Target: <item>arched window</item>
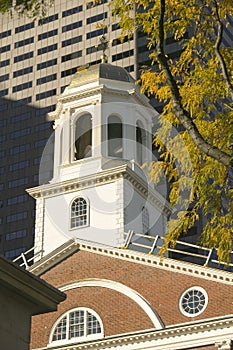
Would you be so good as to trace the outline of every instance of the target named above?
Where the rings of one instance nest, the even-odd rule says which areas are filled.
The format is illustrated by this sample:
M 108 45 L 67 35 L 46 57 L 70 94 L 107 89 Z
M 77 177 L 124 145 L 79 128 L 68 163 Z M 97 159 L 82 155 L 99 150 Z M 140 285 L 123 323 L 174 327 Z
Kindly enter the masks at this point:
M 70 310 L 61 316 L 57 321 L 53 327 L 51 332 L 50 339 L 50 343 L 56 342 L 63 343 L 71 341 L 72 342 L 76 340 L 78 341 L 83 340 L 86 338 L 99 338 L 104 336 L 102 322 L 100 318 L 97 313 L 90 309 L 86 308 L 78 308 Z
M 91 115 L 89 114 L 85 114 L 77 119 L 75 126 L 75 143 L 74 160 L 78 160 L 92 156 L 92 126 Z
M 116 157 L 121 158 L 123 157 L 123 152 L 122 125 L 121 119 L 118 116 L 112 115 L 108 117 L 108 155 L 112 157 Z
M 143 206 L 142 211 L 142 228 L 143 234 L 149 234 L 149 213 L 147 208 Z
M 71 205 L 71 206 L 70 227 L 73 228 L 83 227 L 88 225 L 89 217 L 89 206 L 87 200 L 81 197 L 78 198 L 74 199 Z
M 143 145 L 145 145 L 145 131 L 142 126 L 140 122 L 137 122 L 136 125 L 136 142 L 137 160 L 138 164 L 141 165 L 143 164 Z

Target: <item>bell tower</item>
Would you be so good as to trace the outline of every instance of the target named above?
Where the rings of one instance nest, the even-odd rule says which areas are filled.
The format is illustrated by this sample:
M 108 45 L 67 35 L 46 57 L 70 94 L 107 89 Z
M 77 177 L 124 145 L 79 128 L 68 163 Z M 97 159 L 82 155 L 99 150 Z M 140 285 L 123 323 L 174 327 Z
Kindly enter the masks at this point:
M 54 121 L 55 142 L 54 149 L 54 175 L 49 184 L 39 186 L 28 190 L 29 194 L 36 198 L 36 223 L 35 242 L 36 252 L 42 251 L 40 258 L 72 238 L 78 238 L 111 246 L 120 247 L 124 246 L 126 233 L 130 230 L 147 235 L 164 235 L 167 220 L 170 210 L 165 199 L 153 189 L 153 185 L 149 184 L 146 167 L 142 169 L 142 163 L 149 164 L 152 159 L 151 144 L 152 119 L 156 114 L 155 110 L 151 107 L 147 98 L 141 94 L 128 72 L 121 67 L 113 66 L 107 63 L 102 63 L 97 65 L 81 69 L 74 75 L 69 85 L 58 99 L 56 110 L 48 115 L 50 120 Z

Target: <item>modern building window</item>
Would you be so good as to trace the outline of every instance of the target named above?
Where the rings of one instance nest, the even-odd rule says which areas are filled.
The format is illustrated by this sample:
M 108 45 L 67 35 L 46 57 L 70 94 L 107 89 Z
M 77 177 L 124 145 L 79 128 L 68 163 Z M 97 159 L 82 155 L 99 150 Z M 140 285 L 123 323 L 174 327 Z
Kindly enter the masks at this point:
M 27 217 L 27 212 L 25 211 L 23 212 L 22 212 L 14 214 L 7 216 L 7 220 L 6 221 L 7 223 L 14 222 L 20 220 L 26 219 Z
M 48 61 L 47 61 L 37 64 L 37 70 L 39 70 L 44 69 L 57 64 L 57 58 L 53 59 L 52 59 Z
M 74 148 L 75 146 L 74 155 L 74 160 L 78 160 L 92 156 L 92 124 L 91 115 L 89 114 L 85 114 L 78 118 L 77 119 L 75 125 L 75 137 Z
M 81 57 L 82 57 L 82 50 L 79 50 L 79 51 L 68 54 L 61 57 L 61 62 L 64 62 L 74 59 Z
M 73 37 L 66 40 L 62 41 L 62 47 L 64 47 L 74 44 L 78 43 L 82 41 L 82 35 L 78 35 L 80 36 Z
M 15 33 L 19 33 L 23 31 L 30 30 L 28 29 L 34 28 L 34 22 L 30 22 L 32 23 L 25 24 L 16 28 L 15 29 Z
M 51 15 L 47 17 L 43 18 L 38 21 L 38 25 L 40 26 L 44 24 L 49 23 L 58 19 L 58 14 L 53 14 L 55 15 Z
M 102 49 L 102 45 L 100 44 L 98 45 L 97 45 L 90 47 L 86 49 L 86 54 L 90 54 L 95 52 L 103 50 Z
M 143 156 L 145 144 L 145 130 L 139 120 L 136 124 L 136 147 L 137 161 L 139 165 L 142 165 L 143 163 Z
M 193 317 L 198 315 L 202 313 L 205 309 L 207 307 L 208 301 L 208 296 L 206 292 L 203 288 L 194 286 L 188 289 L 181 295 L 179 302 L 179 307 L 182 314 L 189 317 Z
M 12 90 L 13 93 L 27 89 L 32 87 L 32 81 L 30 81 L 28 82 L 22 83 L 18 85 L 13 87 Z
M 5 75 L 1 75 L 0 78 L 0 82 L 1 82 L 5 81 L 9 79 L 9 74 L 3 74 Z
M 48 139 L 46 138 L 39 140 L 34 143 L 35 148 L 44 147 L 48 141 Z
M 79 341 L 85 339 L 91 339 L 103 337 L 103 327 L 102 322 L 98 314 L 92 310 L 88 308 L 76 308 L 78 309 L 73 309 L 67 312 L 60 317 L 54 326 L 51 333 L 50 338 L 50 343 L 60 342 L 71 342 L 76 340 Z
M 17 130 L 11 133 L 10 135 L 10 139 L 14 139 L 24 136 L 29 135 L 31 132 L 31 128 L 24 128 L 26 129 Z
M 149 234 L 149 214 L 148 209 L 144 206 L 143 205 L 142 212 L 142 230 L 143 234 Z
M 0 127 L 6 126 L 7 124 L 7 119 L 4 119 L 0 120 Z
M 129 50 L 116 54 L 112 56 L 112 62 L 122 59 L 132 56 L 133 56 L 134 52 L 134 50 L 132 49 L 130 50 Z
M 18 248 L 6 251 L 4 255 L 5 255 L 5 257 L 9 259 L 14 259 L 12 258 L 18 257 L 18 256 L 26 251 L 26 247 L 20 247 L 22 248 Z
M 103 0 L 99 1 L 95 2 L 97 1 L 91 1 L 87 3 L 86 7 L 87 9 L 91 9 L 91 8 L 99 5 L 104 4 L 108 2 L 108 0 Z
M 114 46 L 128 42 L 132 40 L 133 40 L 133 36 L 129 37 L 127 34 L 123 39 L 117 38 L 112 41 L 112 46 Z
M 70 222 L 70 227 L 71 229 L 88 226 L 89 222 L 89 205 L 86 199 L 82 198 L 83 197 L 79 197 L 75 199 L 74 199 L 71 205 Z
M 34 54 L 32 50 L 31 52 L 28 52 L 15 57 L 14 58 L 14 63 L 15 63 L 26 60 L 32 58 Z
M 5 45 L 7 46 L 0 47 L 0 53 L 4 53 L 5 52 L 10 51 L 10 45 Z
M 43 131 L 49 129 L 51 129 L 51 124 L 49 122 L 46 122 L 39 124 L 34 127 L 34 131 L 37 132 Z
M 25 113 L 18 114 L 14 116 L 10 119 L 11 123 L 16 124 L 14 123 L 25 121 L 23 120 L 27 120 L 31 118 L 31 113 L 29 112 L 23 112 Z
M 107 33 L 107 29 L 106 27 L 104 28 L 98 29 L 87 33 L 86 36 L 87 39 L 90 39 L 95 37 L 98 36 L 102 35 Z
M 122 124 L 121 120 L 118 116 L 112 115 L 108 117 L 108 155 L 112 157 L 117 157 L 122 158 L 123 156 L 123 135 Z
M 76 7 L 75 7 L 62 12 L 62 17 L 66 17 L 71 15 L 82 11 L 83 10 L 83 6 L 81 5 Z
M 7 205 L 10 205 L 8 206 L 12 205 L 25 202 L 28 200 L 28 195 L 24 194 L 22 195 L 16 196 L 8 199 L 7 201 Z
M 6 150 L 1 150 L 0 153 L 0 158 L 4 158 L 6 155 Z
M 19 108 L 17 107 L 22 106 L 24 105 L 32 102 L 32 98 L 33 97 L 30 96 L 26 97 L 22 99 L 17 100 L 12 102 L 12 107 L 15 108 Z
M 17 48 L 22 47 L 29 44 L 34 43 L 34 37 L 31 37 L 17 42 L 15 42 L 14 47 Z
M 64 26 L 62 28 L 62 33 L 78 28 L 80 28 L 82 25 L 82 21 L 78 21 Z
M 52 89 L 52 90 L 47 91 L 37 94 L 36 95 L 36 101 L 44 99 L 48 97 L 56 95 L 56 89 Z
M 5 59 L 7 60 L 0 61 L 0 68 L 4 67 L 8 65 L 10 65 L 10 59 Z
M 5 239 L 8 240 L 13 240 L 18 238 L 22 238 L 26 236 L 27 234 L 27 233 L 26 229 L 21 229 L 23 230 L 19 230 L 14 232 L 7 233 L 5 236 Z
M 37 54 L 39 55 L 50 52 L 56 50 L 57 50 L 58 45 L 57 44 L 54 44 L 38 49 Z
M 123 68 L 125 69 L 129 72 L 133 72 L 134 70 L 134 65 L 129 65 L 131 66 L 127 66 Z
M 114 23 L 112 26 L 112 31 L 114 31 L 120 29 L 120 24 L 118 23 Z
M 71 68 L 67 70 L 61 72 L 61 76 L 62 78 L 67 76 L 74 75 L 72 74 L 76 73 L 77 69 L 76 67 L 72 68 Z
M 55 110 L 56 106 L 57 105 L 53 105 L 49 106 L 42 108 L 36 110 L 36 116 L 46 115 L 48 113 Z
M 0 142 L 2 142 L 6 141 L 6 135 L 0 135 Z
M 13 180 L 8 183 L 8 188 L 14 188 L 19 187 L 25 185 L 29 184 L 28 183 L 28 178 L 26 178 L 28 177 L 24 178 Z
M 57 76 L 57 74 L 50 74 L 52 75 L 48 75 L 44 77 L 37 79 L 37 85 L 40 85 L 51 81 L 56 80 Z
M 29 167 L 29 160 L 25 160 L 25 161 L 18 162 L 10 165 L 9 167 L 9 171 L 12 172 L 16 170 L 19 170 L 24 168 Z
M 108 15 L 107 12 L 105 12 L 100 14 L 87 18 L 86 22 L 87 24 L 91 24 L 101 20 L 106 19 Z
M 8 89 L 2 89 L 4 90 L 0 90 L 0 97 L 6 96 L 8 93 Z
M 0 39 L 4 38 L 11 35 L 11 30 L 7 30 L 5 31 L 0 33 Z
M 53 30 L 46 32 L 43 33 L 38 35 L 38 41 L 49 38 L 50 37 L 54 36 L 58 34 L 58 30 L 57 29 L 53 29 Z
M 29 151 L 30 149 L 30 144 L 22 144 L 24 145 L 19 145 L 14 147 L 10 149 L 10 154 L 12 155 L 17 154 L 23 152 Z
M 14 72 L 13 73 L 13 78 L 23 75 L 28 74 L 32 72 L 33 72 L 33 66 L 29 66 L 31 67 L 26 67 L 22 69 L 18 70 Z

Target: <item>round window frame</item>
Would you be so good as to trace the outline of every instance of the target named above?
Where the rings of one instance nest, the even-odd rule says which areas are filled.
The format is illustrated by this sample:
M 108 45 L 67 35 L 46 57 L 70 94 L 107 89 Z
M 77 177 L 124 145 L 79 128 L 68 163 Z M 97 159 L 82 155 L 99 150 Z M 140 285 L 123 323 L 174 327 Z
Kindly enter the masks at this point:
M 200 315 L 206 308 L 208 304 L 208 295 L 205 289 L 201 287 L 197 286 L 193 286 L 185 290 L 182 294 L 179 300 L 179 309 L 182 314 L 187 317 L 192 318 Z M 199 312 L 190 314 L 186 311 L 185 310 L 183 306 L 183 299 L 186 294 L 190 292 L 191 291 L 197 291 L 201 292 L 204 296 L 205 300 L 205 302 L 202 308 Z

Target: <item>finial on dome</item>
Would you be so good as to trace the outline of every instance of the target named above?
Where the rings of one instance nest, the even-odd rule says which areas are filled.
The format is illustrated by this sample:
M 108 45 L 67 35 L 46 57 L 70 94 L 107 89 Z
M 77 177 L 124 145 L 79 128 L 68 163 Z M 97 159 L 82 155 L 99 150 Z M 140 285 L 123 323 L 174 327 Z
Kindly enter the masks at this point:
M 101 56 L 101 63 L 106 63 L 108 62 L 108 58 L 106 54 L 105 53 L 105 52 L 108 47 L 108 40 L 107 40 L 105 35 L 101 35 L 103 36 L 100 39 L 100 45 L 103 52 L 103 54 Z

